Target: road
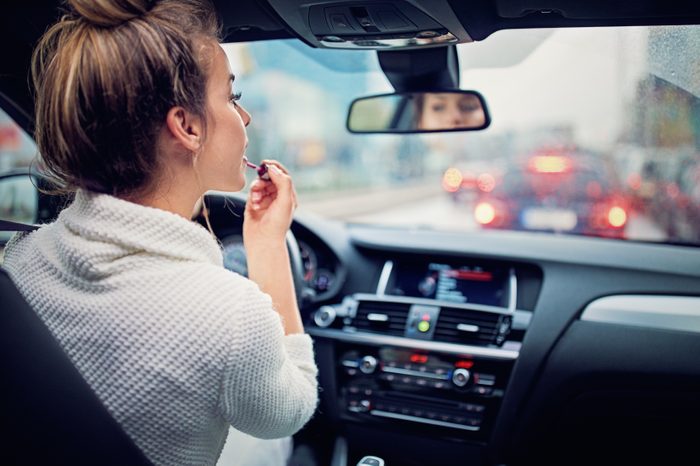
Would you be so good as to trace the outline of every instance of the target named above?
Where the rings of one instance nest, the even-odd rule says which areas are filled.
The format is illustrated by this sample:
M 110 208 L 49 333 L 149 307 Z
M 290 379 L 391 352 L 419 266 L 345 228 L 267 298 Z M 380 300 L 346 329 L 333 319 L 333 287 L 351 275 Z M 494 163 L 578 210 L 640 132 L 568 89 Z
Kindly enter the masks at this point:
M 480 228 L 473 218 L 473 205 L 453 202 L 445 193 L 439 190 L 419 186 L 400 191 L 365 193 L 359 196 L 341 197 L 334 199 L 325 199 L 322 205 L 314 202 L 309 202 L 308 209 L 328 217 L 341 218 L 349 222 L 372 223 L 394 226 L 427 227 L 439 230 L 458 231 L 472 231 Z M 665 241 L 666 234 L 646 216 L 631 213 L 627 223 L 625 233 L 627 238 L 648 241 Z

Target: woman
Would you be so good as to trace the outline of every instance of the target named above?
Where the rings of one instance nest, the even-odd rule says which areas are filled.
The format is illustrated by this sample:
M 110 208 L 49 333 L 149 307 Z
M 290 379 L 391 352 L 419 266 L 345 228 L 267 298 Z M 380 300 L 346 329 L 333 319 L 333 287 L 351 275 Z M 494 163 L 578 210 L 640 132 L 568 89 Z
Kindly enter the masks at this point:
M 480 100 L 476 95 L 453 92 L 430 92 L 423 94 L 419 94 L 414 97 L 414 102 L 416 110 L 416 130 L 442 130 L 475 128 L 482 127 L 485 123 L 485 114 Z
M 258 438 L 288 437 L 302 427 L 312 415 L 317 402 L 316 370 L 311 339 L 305 335 L 296 303 L 285 239 L 296 203 L 292 179 L 279 163 L 267 160 L 271 181 L 255 180 L 245 208 L 244 237 L 250 280 L 223 269 L 220 245 L 208 231 L 189 219 L 194 206 L 207 189 L 235 191 L 244 187 L 246 129 L 251 117 L 237 102 L 240 96 L 232 92 L 233 76 L 218 41 L 218 24 L 211 5 L 197 0 L 69 0 L 70 11 L 42 37 L 34 54 L 32 70 L 36 94 L 36 137 L 43 164 L 56 181 L 76 193 L 74 202 L 52 223 L 31 234 L 16 237 L 7 246 L 4 265 L 28 302 L 43 320 L 108 410 L 151 461 L 157 464 L 215 464 L 221 452 L 229 425 Z

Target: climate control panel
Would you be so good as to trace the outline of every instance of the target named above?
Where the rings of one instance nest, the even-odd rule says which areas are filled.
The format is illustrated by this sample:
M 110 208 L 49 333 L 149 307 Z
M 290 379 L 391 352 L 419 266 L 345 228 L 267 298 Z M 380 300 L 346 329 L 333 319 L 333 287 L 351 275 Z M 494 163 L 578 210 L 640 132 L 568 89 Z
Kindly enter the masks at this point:
M 389 347 L 354 347 L 342 350 L 338 360 L 339 402 L 346 417 L 367 419 L 372 418 L 398 422 L 409 422 L 470 432 L 477 436 L 484 435 L 492 423 L 500 404 L 512 365 L 511 361 L 472 358 L 466 355 L 453 355 Z

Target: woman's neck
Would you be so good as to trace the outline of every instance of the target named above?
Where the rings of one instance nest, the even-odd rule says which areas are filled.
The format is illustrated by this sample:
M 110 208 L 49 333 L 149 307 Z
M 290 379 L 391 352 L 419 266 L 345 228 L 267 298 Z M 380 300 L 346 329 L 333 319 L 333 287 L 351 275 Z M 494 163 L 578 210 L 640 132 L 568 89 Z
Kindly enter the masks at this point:
M 183 217 L 189 220 L 192 219 L 197 202 L 201 197 L 203 193 L 188 183 L 173 179 L 168 182 L 162 183 L 157 183 L 153 189 L 150 189 L 146 192 L 123 197 L 125 200 L 142 205 L 156 208 L 174 213 Z

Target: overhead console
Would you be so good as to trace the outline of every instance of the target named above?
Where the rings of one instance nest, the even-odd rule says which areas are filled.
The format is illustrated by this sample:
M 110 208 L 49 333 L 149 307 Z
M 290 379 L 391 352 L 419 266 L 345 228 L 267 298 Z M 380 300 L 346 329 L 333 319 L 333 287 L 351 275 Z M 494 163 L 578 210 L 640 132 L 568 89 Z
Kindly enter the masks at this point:
M 427 259 L 423 256 L 406 256 L 385 261 L 378 279 L 375 293 L 360 293 L 348 296 L 340 304 L 323 306 L 316 310 L 307 328 L 311 336 L 335 340 L 335 398 L 344 419 L 362 422 L 411 424 L 417 429 L 429 427 L 432 433 L 452 435 L 458 432 L 460 438 L 482 440 L 488 435 L 506 388 L 510 373 L 532 314 L 531 310 L 518 308 L 518 276 L 531 283 L 526 287 L 531 291 L 538 287 L 541 276 L 531 269 L 510 264 L 437 258 Z
M 464 42 L 472 41 L 445 0 L 430 1 L 429 8 L 422 6 L 427 0 L 409 0 L 316 2 L 310 5 L 305 1 L 269 0 L 269 3 L 297 34 L 315 47 L 378 50 L 411 49 Z

